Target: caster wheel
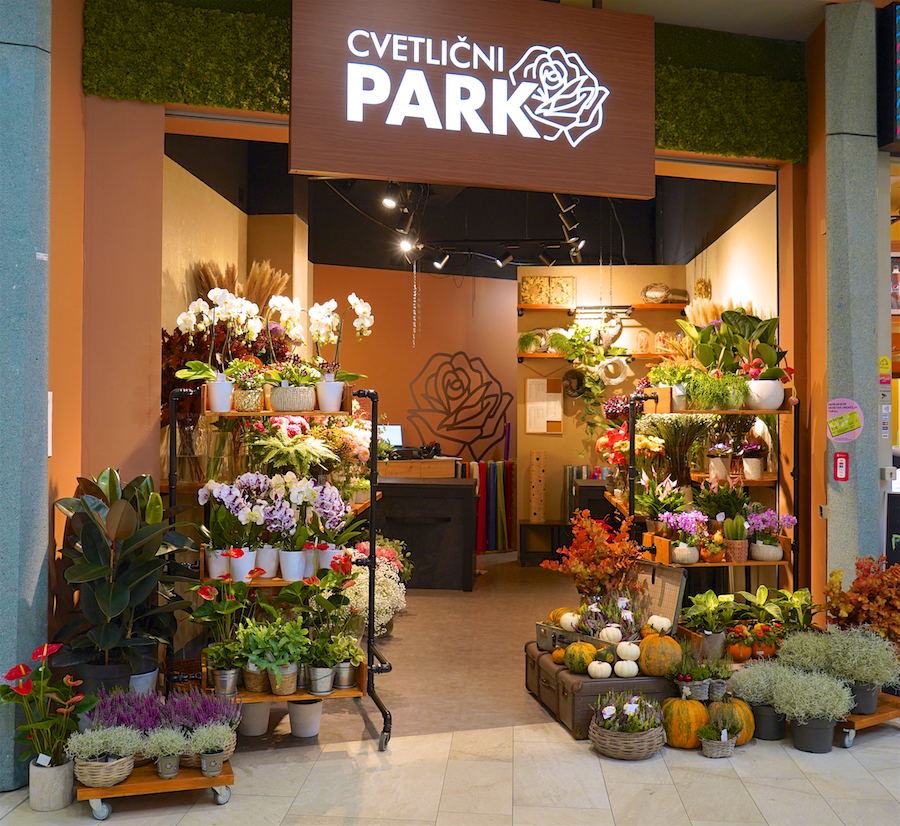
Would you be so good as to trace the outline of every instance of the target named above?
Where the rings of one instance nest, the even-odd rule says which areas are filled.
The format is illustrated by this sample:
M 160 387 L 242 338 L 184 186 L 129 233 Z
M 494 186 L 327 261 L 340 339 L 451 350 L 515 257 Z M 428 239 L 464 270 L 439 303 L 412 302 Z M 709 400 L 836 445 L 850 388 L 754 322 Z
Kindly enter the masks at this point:
M 215 802 L 219 805 L 225 805 L 230 799 L 231 795 L 231 791 L 230 787 L 224 787 L 224 789 L 220 792 L 214 789 L 214 796 Z
M 389 732 L 383 732 L 380 736 L 378 743 L 378 750 L 384 752 L 387 748 L 387 746 L 391 736 Z
M 839 743 L 842 748 L 849 749 L 852 745 L 854 741 L 856 732 L 855 730 L 845 729 L 840 732 L 839 739 Z
M 96 806 L 92 806 L 92 814 L 95 819 L 99 821 L 102 821 L 109 817 L 111 812 L 111 808 L 109 804 L 104 803 Z

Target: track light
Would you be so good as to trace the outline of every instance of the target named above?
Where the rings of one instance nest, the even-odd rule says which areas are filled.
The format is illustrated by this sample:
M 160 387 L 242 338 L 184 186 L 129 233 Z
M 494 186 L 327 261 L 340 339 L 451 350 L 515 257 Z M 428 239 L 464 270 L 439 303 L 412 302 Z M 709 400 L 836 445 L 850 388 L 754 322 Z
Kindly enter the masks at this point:
M 580 225 L 574 214 L 568 214 L 561 212 L 558 216 L 565 230 L 570 232 L 575 230 Z
M 394 182 L 390 182 L 381 203 L 387 208 L 392 209 L 397 208 L 400 202 L 401 196 L 400 188 L 398 184 Z
M 566 243 L 572 246 L 576 246 L 581 242 L 582 247 L 584 243 L 573 231 L 564 228 L 564 235 Z
M 406 252 L 410 252 L 413 248 L 413 244 L 408 238 L 404 238 L 400 243 L 400 247 L 402 251 Z
M 435 269 L 442 270 L 443 268 L 448 262 L 450 258 L 449 254 L 445 253 L 443 255 L 434 260 L 433 265 Z
M 409 250 L 404 252 L 404 256 L 409 263 L 413 263 L 423 257 L 423 251 L 420 244 L 413 244 Z
M 572 264 L 581 264 L 583 260 L 582 254 L 579 247 L 574 246 L 570 248 L 569 253 L 570 260 Z
M 538 255 L 538 259 L 543 265 L 548 267 L 552 266 L 557 262 L 549 256 L 548 256 L 546 252 L 543 252 Z
M 404 235 L 408 235 L 412 227 L 415 215 L 415 213 L 411 211 L 401 214 L 397 224 L 396 231 Z
M 496 263 L 499 268 L 503 268 L 507 265 L 513 261 L 514 257 L 511 253 L 507 251 L 504 255 L 496 260 Z
M 566 213 L 574 209 L 577 205 L 578 201 L 570 195 L 553 193 L 553 196 L 558 206 L 562 213 Z

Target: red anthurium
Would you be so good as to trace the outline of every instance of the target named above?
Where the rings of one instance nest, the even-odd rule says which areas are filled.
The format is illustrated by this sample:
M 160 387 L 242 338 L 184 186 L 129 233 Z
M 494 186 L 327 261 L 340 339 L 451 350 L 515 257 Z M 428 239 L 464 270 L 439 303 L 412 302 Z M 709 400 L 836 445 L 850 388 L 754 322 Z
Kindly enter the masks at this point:
M 248 572 L 248 577 L 253 578 L 260 577 L 266 573 L 266 570 L 260 567 L 255 567 Z
M 225 601 L 235 601 L 235 597 L 232 595 L 226 595 L 225 599 L 227 600 Z
M 231 581 L 231 577 L 229 573 L 226 573 L 219 576 L 218 579 L 223 581 L 225 582 L 229 582 Z
M 326 543 L 321 543 L 316 546 L 317 551 L 318 550 L 328 550 L 330 546 Z
M 244 553 L 243 549 L 237 547 L 233 547 L 228 551 L 222 553 L 222 556 L 238 559 L 243 557 Z
M 311 585 L 318 585 L 322 582 L 317 576 L 312 576 L 302 580 L 304 584 Z
M 79 702 L 84 699 L 84 693 L 76 693 L 71 699 L 66 702 L 66 705 L 73 705 Z
M 347 555 L 342 555 L 342 556 L 334 558 L 331 563 L 331 568 L 335 571 L 346 575 L 350 573 L 352 569 L 352 559 Z
M 28 679 L 23 682 L 13 686 L 12 687 L 14 691 L 22 696 L 26 696 L 30 694 L 33 687 L 32 679 Z
M 79 686 L 83 684 L 83 680 L 77 680 L 69 674 L 65 674 L 63 678 L 63 682 L 70 687 L 74 687 Z
M 57 712 L 64 715 L 71 713 L 73 709 L 71 706 L 65 706 L 57 708 Z
M 314 550 L 316 546 L 313 542 L 309 542 L 305 544 L 304 543 L 303 550 Z
M 32 669 L 25 664 L 20 664 L 15 666 L 6 674 L 4 679 L 8 680 L 8 681 L 20 679 L 32 673 Z
M 37 648 L 32 655 L 32 661 L 36 661 L 43 660 L 59 651 L 64 646 L 61 644 L 52 644 L 47 643 Z
M 205 600 L 210 601 L 215 600 L 217 593 L 216 589 L 210 585 L 202 585 L 198 590 L 199 596 Z
M 342 582 L 340 588 L 345 589 L 352 587 L 355 581 L 355 580 L 351 579 L 347 579 Z

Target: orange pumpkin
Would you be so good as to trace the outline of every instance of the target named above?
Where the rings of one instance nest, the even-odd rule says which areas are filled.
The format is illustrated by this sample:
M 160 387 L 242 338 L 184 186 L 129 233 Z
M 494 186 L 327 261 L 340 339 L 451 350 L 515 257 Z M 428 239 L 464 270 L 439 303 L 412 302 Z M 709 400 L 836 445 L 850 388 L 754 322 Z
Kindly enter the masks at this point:
M 554 663 L 562 665 L 564 662 L 565 649 L 561 648 L 558 648 L 553 650 L 551 654 L 551 658 Z
M 641 653 L 638 662 L 641 672 L 650 676 L 665 676 L 670 670 L 681 662 L 682 654 L 679 643 L 672 636 L 662 636 L 655 633 L 644 638 L 640 644 Z
M 752 654 L 752 647 L 738 643 L 732 643 L 726 647 L 727 653 L 735 663 L 740 663 L 745 662 L 751 658 Z
M 677 748 L 692 749 L 701 747 L 700 739 L 697 734 L 698 729 L 709 722 L 709 715 L 705 706 L 700 701 L 669 697 L 662 702 L 663 724 L 667 745 Z
M 642 638 L 646 638 L 652 635 L 657 634 L 657 632 L 652 626 L 648 625 L 644 625 L 640 630 L 640 634 Z
M 578 611 L 570 608 L 557 608 L 551 612 L 547 620 L 548 624 L 558 625 L 559 621 L 563 614 L 568 613 L 578 613 Z
M 726 710 L 730 708 L 744 726 L 736 741 L 737 746 L 743 745 L 753 738 L 755 731 L 755 721 L 753 713 L 749 706 L 744 701 L 734 698 L 727 702 L 713 702 L 708 705 L 708 712 L 711 716 L 718 709 Z

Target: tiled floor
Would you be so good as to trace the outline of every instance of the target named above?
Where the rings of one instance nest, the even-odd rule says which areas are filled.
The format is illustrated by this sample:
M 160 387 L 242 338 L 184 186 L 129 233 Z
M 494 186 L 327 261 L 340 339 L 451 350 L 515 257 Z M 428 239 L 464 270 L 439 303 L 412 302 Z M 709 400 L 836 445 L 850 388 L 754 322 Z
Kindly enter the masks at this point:
M 498 558 L 471 592 L 411 591 L 408 610 L 383 648 L 395 671 L 378 679 L 379 691 L 394 715 L 393 736 L 386 752 L 377 752 L 376 739 L 382 720 L 371 701 L 329 701 L 317 740 L 293 740 L 284 704 L 273 704 L 270 732 L 262 738 L 241 738 L 232 763 L 237 777 L 228 805 L 216 806 L 209 790 L 112 800 L 111 824 L 154 826 L 408 826 L 555 825 L 625 826 L 743 824 L 900 826 L 900 721 L 860 732 L 852 748 L 817 756 L 796 751 L 787 740 L 777 743 L 752 740 L 729 759 L 709 760 L 698 752 L 666 749 L 651 760 L 634 763 L 599 757 L 586 742 L 574 740 L 524 688 L 524 642 L 533 638 L 534 621 L 560 605 L 577 604 L 577 596 L 567 577 Z M 0 794 L 0 825 L 69 826 L 95 823 L 86 802 L 55 813 L 34 813 L 27 803 L 27 789 Z
M 110 823 L 155 826 L 361 826 L 365 824 L 405 826 L 539 826 L 588 824 L 621 826 L 751 824 L 830 826 L 897 826 L 900 822 L 900 725 L 892 723 L 860 733 L 852 748 L 815 756 L 794 750 L 789 739 L 778 743 L 754 741 L 736 750 L 733 758 L 711 761 L 699 753 L 666 748 L 649 761 L 623 762 L 597 756 L 586 742 L 577 742 L 556 722 L 480 730 L 396 737 L 382 754 L 372 741 L 296 746 L 290 750 L 238 752 L 233 759 L 236 777 L 232 799 L 226 806 L 215 806 L 209 791 L 113 800 Z M 32 813 L 23 790 L 0 795 L 1 825 L 72 826 L 94 823 L 86 802 L 56 813 Z

